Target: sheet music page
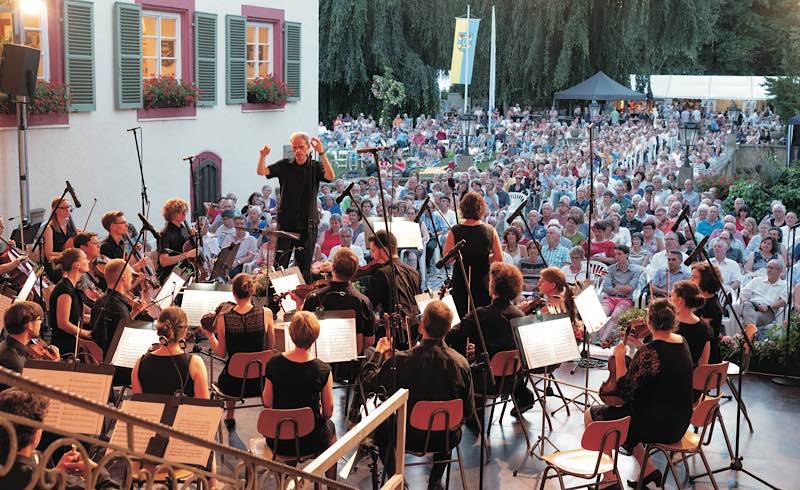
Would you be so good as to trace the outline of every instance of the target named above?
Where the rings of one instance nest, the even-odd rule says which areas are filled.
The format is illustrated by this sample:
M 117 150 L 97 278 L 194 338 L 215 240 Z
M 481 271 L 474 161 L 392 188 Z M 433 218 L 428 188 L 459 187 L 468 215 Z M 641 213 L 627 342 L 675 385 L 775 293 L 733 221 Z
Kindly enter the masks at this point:
M 160 342 L 156 330 L 147 329 L 129 328 L 124 328 L 111 362 L 112 365 L 119 367 L 133 368 L 137 360 L 142 356 L 148 352 L 152 344 Z
M 574 298 L 575 305 L 586 327 L 588 333 L 593 333 L 598 331 L 608 322 L 609 318 L 605 313 L 594 286 L 590 286 Z
M 301 284 L 300 278 L 294 274 L 288 274 L 283 276 L 271 278 L 271 282 L 277 294 L 283 294 L 292 291 Z M 281 306 L 286 313 L 294 312 L 297 308 L 296 302 L 288 295 L 281 300 Z
M 159 305 L 161 308 L 165 308 L 171 305 L 174 301 L 175 296 L 180 292 L 186 281 L 180 276 L 172 272 L 163 284 L 156 296 L 154 303 Z M 171 301 L 166 300 L 171 297 Z
M 236 302 L 231 291 L 209 291 L 188 289 L 184 291 L 181 307 L 185 312 L 187 316 L 189 326 L 195 327 L 200 325 L 201 318 L 206 314 L 214 312 L 221 303 L 228 301 Z
M 14 302 L 18 302 L 27 300 L 35 284 L 38 279 L 37 274 L 31 273 L 27 278 L 24 284 Z
M 3 330 L 5 328 L 4 321 L 4 317 L 5 313 L 10 307 L 14 303 L 14 299 L 4 295 L 0 295 L 0 330 Z
M 160 403 L 147 402 L 128 400 L 124 400 L 121 405 L 120 410 L 126 413 L 132 414 L 153 422 L 160 422 L 164 409 L 164 405 Z M 133 435 L 134 451 L 144 453 L 151 438 L 155 435 L 154 431 L 135 426 Z M 128 447 L 127 426 L 125 422 L 119 421 L 115 426 L 110 439 L 111 444 L 127 448 Z
M 286 322 L 283 324 L 284 338 L 284 348 L 283 352 L 287 352 L 294 349 L 296 347 L 292 340 L 290 336 L 289 329 L 290 322 Z
M 424 249 L 422 242 L 422 238 L 420 225 L 412 220 L 398 218 L 394 218 L 389 224 L 389 231 L 394 234 L 397 240 L 397 249 L 415 249 L 420 250 Z M 369 218 L 372 223 L 375 232 L 385 229 L 383 218 L 372 219 L 374 218 Z
M 213 441 L 222 413 L 222 408 L 187 404 L 182 404 L 178 406 L 176 417 L 173 423 L 173 428 L 180 431 L 185 432 L 208 441 Z M 206 465 L 210 453 L 210 449 L 192 444 L 175 438 L 170 438 L 165 454 L 164 459 L 181 463 L 202 466 Z
M 528 368 L 532 369 L 568 361 L 578 358 L 580 354 L 569 317 L 556 319 L 519 326 L 518 331 L 521 343 L 521 347 L 526 358 Z
M 327 318 L 320 321 L 320 334 L 315 345 L 317 357 L 324 362 L 328 363 L 349 361 L 357 358 L 357 350 L 355 318 Z
M 451 327 L 459 324 L 461 320 L 455 305 L 452 295 L 448 294 L 441 299 L 449 308 L 453 315 L 453 318 L 451 322 Z M 428 304 L 437 298 L 435 294 L 432 299 L 428 293 L 423 293 L 415 296 L 415 297 L 420 313 L 423 313 Z
M 64 390 L 102 404 L 107 403 L 112 381 L 112 375 L 48 369 L 30 369 L 24 369 L 24 376 Z M 61 429 L 82 434 L 100 435 L 102 431 L 103 416 L 55 399 L 50 399 L 50 404 L 45 419 L 45 423 Z

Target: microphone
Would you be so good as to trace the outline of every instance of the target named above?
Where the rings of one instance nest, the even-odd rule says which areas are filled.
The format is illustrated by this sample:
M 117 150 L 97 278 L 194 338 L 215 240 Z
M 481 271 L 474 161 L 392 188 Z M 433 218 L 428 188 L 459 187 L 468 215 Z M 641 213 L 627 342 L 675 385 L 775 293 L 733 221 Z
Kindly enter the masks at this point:
M 700 254 L 703 250 L 710 237 L 711 236 L 705 236 L 697 246 L 691 253 L 684 262 L 684 265 L 688 266 L 695 261 L 695 260 Z
M 392 149 L 392 147 L 386 146 L 380 146 L 378 147 L 366 147 L 359 149 L 356 150 L 357 154 L 370 153 L 372 153 L 384 151 Z
M 672 226 L 671 230 L 672 232 L 676 232 L 681 222 L 685 219 L 686 219 L 690 211 L 690 205 L 685 205 L 680 214 Z
M 455 180 L 453 177 L 449 177 L 447 180 L 448 187 L 452 190 L 455 190 L 456 185 Z
M 76 196 L 74 189 L 68 180 L 66 183 L 67 190 L 71 196 L 71 197 L 76 208 L 80 208 L 81 204 Z
M 129 132 L 135 132 L 137 130 L 141 129 L 141 127 L 133 127 L 135 128 L 130 128 L 125 131 Z
M 344 298 L 347 294 L 343 291 L 328 291 L 319 299 L 319 303 L 315 311 L 316 314 L 324 314 L 325 309 L 324 302 L 328 295 L 336 295 Z M 318 291 L 313 291 L 308 297 L 315 297 L 319 296 Z
M 189 155 L 187 156 L 182 158 L 183 161 L 191 161 L 198 155 Z
M 462 239 L 457 243 L 455 245 L 450 251 L 435 264 L 436 268 L 440 269 L 444 267 L 447 262 L 458 254 L 463 247 L 466 246 L 466 240 Z
M 511 224 L 514 220 L 516 217 L 521 216 L 522 213 L 527 203 L 527 199 L 525 199 L 519 205 L 509 216 L 506 220 L 507 224 Z
M 336 204 L 340 204 L 346 196 L 350 195 L 351 191 L 355 184 L 355 182 L 352 182 L 348 184 L 348 185 L 336 198 L 335 200 Z
M 413 221 L 418 224 L 422 216 L 425 212 L 430 201 L 430 196 L 426 196 L 426 197 Z
M 137 213 L 138 217 L 142 223 L 142 227 L 146 230 L 153 234 L 156 239 L 160 238 L 160 233 L 156 231 L 154 227 L 152 225 L 141 213 Z

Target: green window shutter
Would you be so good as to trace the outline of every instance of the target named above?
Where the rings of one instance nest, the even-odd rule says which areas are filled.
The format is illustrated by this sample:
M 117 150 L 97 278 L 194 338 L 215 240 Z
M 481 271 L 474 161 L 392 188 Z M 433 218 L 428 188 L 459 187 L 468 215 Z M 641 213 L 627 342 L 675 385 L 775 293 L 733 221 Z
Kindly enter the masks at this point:
M 301 23 L 293 22 L 285 22 L 284 27 L 284 80 L 291 94 L 288 101 L 299 101 L 301 97 Z
M 115 7 L 115 56 L 116 78 L 116 108 L 121 109 L 142 108 L 143 102 L 142 59 L 141 44 L 142 40 L 141 31 L 141 6 L 137 4 L 116 2 Z
M 246 17 L 231 15 L 226 15 L 226 104 L 240 104 L 247 102 L 246 75 Z
M 217 102 L 217 58 L 216 54 L 217 34 L 217 14 L 195 12 L 195 80 L 200 91 L 200 95 L 197 102 L 197 106 L 214 106 Z
M 70 111 L 93 111 L 96 107 L 96 98 L 94 63 L 93 26 L 93 3 L 81 0 L 65 0 L 63 17 L 64 27 L 65 73 L 72 100 Z

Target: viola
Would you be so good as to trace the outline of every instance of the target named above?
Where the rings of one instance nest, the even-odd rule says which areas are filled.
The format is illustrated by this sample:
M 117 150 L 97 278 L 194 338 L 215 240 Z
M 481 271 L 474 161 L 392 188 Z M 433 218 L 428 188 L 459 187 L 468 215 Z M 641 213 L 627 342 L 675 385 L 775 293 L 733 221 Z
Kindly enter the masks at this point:
M 28 358 L 34 360 L 42 360 L 57 361 L 61 358 L 57 350 L 52 346 L 48 344 L 40 338 L 36 337 L 31 339 L 29 344 L 26 346 Z
M 0 256 L 0 264 L 10 263 L 20 257 L 27 257 L 20 262 L 16 269 L 8 272 L 14 287 L 17 291 L 21 290 L 30 274 L 35 274 L 40 278 L 35 281 L 33 289 L 33 293 L 40 298 L 43 298 L 42 291 L 54 286 L 47 276 L 43 275 L 44 269 L 36 264 L 20 250 L 12 245 L 10 242 L 0 237 L 0 239 L 7 247 L 7 252 Z
M 619 406 L 623 404 L 624 400 L 619 393 L 618 388 L 618 382 L 616 372 L 616 362 L 615 355 L 612 354 L 608 360 L 608 366 L 609 376 L 607 380 L 603 382 L 599 390 L 599 395 L 602 401 L 606 404 L 614 406 Z M 636 338 L 643 338 L 642 326 L 646 332 L 646 323 L 642 320 L 635 320 L 630 322 L 626 328 L 622 343 L 627 344 L 628 339 L 633 331 Z M 631 357 L 626 355 L 625 360 L 626 366 L 630 365 Z

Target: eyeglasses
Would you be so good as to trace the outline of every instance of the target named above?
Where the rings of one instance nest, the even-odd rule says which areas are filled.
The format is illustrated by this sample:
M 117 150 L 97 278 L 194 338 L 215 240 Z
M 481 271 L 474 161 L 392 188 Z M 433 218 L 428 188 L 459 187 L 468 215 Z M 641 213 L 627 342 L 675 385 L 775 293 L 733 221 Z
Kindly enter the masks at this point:
M 56 209 L 63 210 L 67 210 L 71 212 L 74 209 L 73 206 L 69 205 L 71 206 L 60 206 Z

